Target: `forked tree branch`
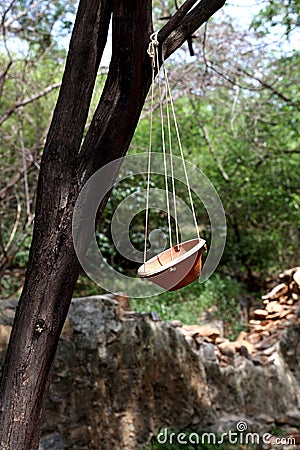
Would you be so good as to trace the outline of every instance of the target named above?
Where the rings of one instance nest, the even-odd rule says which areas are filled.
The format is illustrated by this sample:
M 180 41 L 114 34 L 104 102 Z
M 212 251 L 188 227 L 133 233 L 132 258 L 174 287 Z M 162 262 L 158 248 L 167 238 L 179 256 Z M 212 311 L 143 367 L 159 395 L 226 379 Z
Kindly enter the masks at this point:
M 46 142 L 43 158 L 55 156 L 59 153 L 59 157 L 71 166 L 78 153 L 82 140 L 96 78 L 100 62 L 106 42 L 111 15 L 112 0 L 80 0 L 72 35 L 61 88 Z

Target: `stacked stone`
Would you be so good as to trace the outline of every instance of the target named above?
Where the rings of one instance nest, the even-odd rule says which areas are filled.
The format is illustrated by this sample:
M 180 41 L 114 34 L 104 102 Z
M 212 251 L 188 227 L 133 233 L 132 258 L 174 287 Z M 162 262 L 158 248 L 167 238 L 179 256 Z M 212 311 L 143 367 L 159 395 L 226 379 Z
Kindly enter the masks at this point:
M 300 267 L 296 267 L 285 271 L 279 275 L 280 283 L 275 286 L 271 291 L 262 296 L 262 306 L 251 311 L 248 327 L 248 331 L 242 331 L 234 342 L 224 337 L 223 326 L 222 321 L 216 321 L 205 323 L 198 325 L 183 325 L 174 320 L 173 325 L 177 327 L 180 332 L 185 335 L 186 340 L 197 350 L 204 344 L 210 343 L 214 345 L 214 353 L 218 359 L 222 367 L 239 364 L 242 360 L 236 356 L 241 356 L 251 360 L 255 364 L 259 365 L 272 364 L 274 360 L 274 354 L 285 330 L 290 327 L 291 323 L 300 324 Z M 295 356 L 295 348 L 288 349 L 290 356 Z

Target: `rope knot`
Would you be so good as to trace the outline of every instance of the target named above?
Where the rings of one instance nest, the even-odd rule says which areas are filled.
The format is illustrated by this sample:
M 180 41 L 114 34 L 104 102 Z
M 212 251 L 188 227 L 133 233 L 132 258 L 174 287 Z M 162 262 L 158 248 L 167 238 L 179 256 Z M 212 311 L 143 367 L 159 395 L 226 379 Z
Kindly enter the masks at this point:
M 153 61 L 153 65 L 155 65 L 155 47 L 157 47 L 159 46 L 159 42 L 157 38 L 158 32 L 154 32 L 154 33 L 150 35 L 150 42 L 147 51 L 148 54 Z

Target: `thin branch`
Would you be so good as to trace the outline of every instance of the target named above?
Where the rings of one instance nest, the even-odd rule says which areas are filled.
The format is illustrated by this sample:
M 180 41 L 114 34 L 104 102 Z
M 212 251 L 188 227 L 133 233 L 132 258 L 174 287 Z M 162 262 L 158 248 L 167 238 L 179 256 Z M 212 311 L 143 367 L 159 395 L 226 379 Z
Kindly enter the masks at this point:
M 222 176 L 226 182 L 230 182 L 230 179 L 223 166 L 217 155 L 215 150 L 211 142 L 207 131 L 203 123 L 202 122 L 198 122 L 200 129 L 202 130 L 203 136 L 210 152 Z
M 9 12 L 13 5 L 16 1 L 17 0 L 12 0 L 10 4 L 8 6 L 4 11 L 2 17 L 2 23 L 4 23 L 5 19 L 6 16 L 8 12 Z
M 260 159 L 255 165 L 255 167 L 256 169 L 260 167 L 264 162 L 270 158 L 283 154 L 289 154 L 291 155 L 296 154 L 300 154 L 300 150 L 299 148 L 295 149 L 280 149 L 268 148 L 269 152 L 264 154 Z
M 288 154 L 300 154 L 300 150 L 299 148 L 297 149 L 281 149 L 280 152 Z
M 2 96 L 3 88 L 7 74 L 10 68 L 14 61 L 10 60 L 7 65 L 5 69 L 0 75 L 0 97 Z
M 202 47 L 203 54 L 203 58 L 205 65 L 205 73 L 209 72 L 208 71 L 208 64 L 206 54 L 206 47 L 207 35 L 208 23 L 206 22 L 205 24 L 203 36 Z
M 31 97 L 22 100 L 14 103 L 4 114 L 0 119 L 0 126 L 19 108 L 27 105 L 28 104 L 32 103 L 37 100 L 46 95 L 55 89 L 59 88 L 61 84 L 62 83 L 55 83 L 47 87 L 35 95 Z
M 29 230 L 32 224 L 34 219 L 34 215 L 32 215 L 32 216 L 27 222 L 23 228 L 23 230 L 22 234 L 18 233 L 17 237 L 10 247 L 9 250 L 9 254 L 5 253 L 1 255 L 0 268 L 0 277 L 2 277 L 4 272 L 10 264 L 14 256 L 23 245 L 23 244 L 25 240 L 29 235 Z
M 236 137 L 236 131 L 234 126 L 234 122 L 237 116 L 238 116 L 238 112 L 236 110 L 237 103 L 239 95 L 240 90 L 239 86 L 236 86 L 236 90 L 233 101 L 231 111 L 231 116 L 230 121 L 231 129 L 235 137 Z
M 274 94 L 283 100 L 287 103 L 291 104 L 296 107 L 299 108 L 299 104 L 298 104 L 294 102 L 276 89 L 275 87 L 259 78 L 247 72 L 245 69 L 239 68 L 240 71 L 244 74 L 253 79 L 257 81 L 264 87 L 268 89 Z
M 27 15 L 29 11 L 32 11 L 33 9 L 37 9 L 35 10 L 38 11 L 38 7 L 42 2 L 42 0 L 39 1 L 35 3 L 31 2 L 28 7 L 22 10 L 16 15 L 9 18 L 6 22 L 2 20 L 2 24 L 3 28 L 7 28 L 14 22 L 16 22 L 21 18 Z M 9 10 L 11 6 L 10 6 L 6 12 L 6 15 Z M 13 2 L 12 0 L 11 5 L 13 5 L 14 1 Z
M 24 166 L 20 171 L 15 174 L 12 179 L 8 182 L 6 186 L 0 190 L 0 202 L 4 199 L 9 191 L 21 180 L 24 175 Z M 27 170 L 27 172 L 31 171 L 34 167 L 34 161 L 30 161 L 30 163 L 26 166 Z
M 24 175 L 24 188 L 26 203 L 26 213 L 28 220 L 31 216 L 30 199 L 30 197 L 28 182 L 28 173 L 27 168 L 26 155 L 24 141 L 24 137 L 22 124 L 21 124 L 19 132 L 20 142 L 21 147 L 22 159 Z
M 230 78 L 229 75 L 225 75 L 222 71 L 223 70 L 218 70 L 212 61 L 208 61 L 208 66 L 210 69 L 211 70 L 216 73 L 225 80 L 227 81 L 234 86 L 238 86 L 239 88 L 253 92 L 258 92 L 262 90 L 262 87 L 258 88 L 252 87 L 238 83 L 237 81 Z
M 113 3 L 109 0 L 80 0 L 70 43 L 62 84 L 47 137 L 43 158 L 47 158 L 53 153 L 61 152 L 64 158 L 70 158 L 69 163 L 74 162 L 81 145 L 94 87 L 101 58 L 106 44 Z
M 14 225 L 12 229 L 11 234 L 7 243 L 4 248 L 4 254 L 6 255 L 8 251 L 10 246 L 13 241 L 18 228 L 20 222 L 21 212 L 21 205 L 19 197 L 16 191 L 15 192 L 15 197 L 17 201 L 17 205 L 16 218 Z

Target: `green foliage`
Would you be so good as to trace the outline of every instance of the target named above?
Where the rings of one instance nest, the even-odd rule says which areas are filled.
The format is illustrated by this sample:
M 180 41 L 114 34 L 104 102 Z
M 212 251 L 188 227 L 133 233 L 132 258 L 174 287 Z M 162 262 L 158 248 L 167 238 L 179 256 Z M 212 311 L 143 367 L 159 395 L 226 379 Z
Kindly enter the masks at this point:
M 57 88 L 51 90 L 46 95 L 33 101 L 29 99 L 61 79 L 62 69 L 51 57 L 44 55 L 44 57 L 29 64 L 26 60 L 16 59 L 10 70 L 3 86 L 0 108 L 0 118 L 2 122 L 0 130 L 0 153 L 2 168 L 0 187 L 2 193 L 9 185 L 10 187 L 1 200 L 1 214 L 0 239 L 4 248 L 13 230 L 14 224 L 18 225 L 16 237 L 19 233 L 24 259 L 20 254 L 14 262 L 16 264 L 26 264 L 27 254 L 29 243 L 25 235 L 21 237 L 25 230 L 30 228 L 30 216 L 34 209 L 34 197 L 37 179 L 41 151 L 47 130 L 52 109 L 55 103 L 58 92 Z M 4 55 L 0 55 L 0 63 L 4 68 L 7 63 L 7 59 Z M 27 100 L 26 108 L 18 108 L 14 106 Z M 26 192 L 24 179 L 21 175 L 24 171 L 26 165 Z M 61 59 L 61 52 L 57 52 L 57 58 Z M 10 182 L 16 178 L 15 184 Z
M 169 72 L 182 141 L 186 158 L 204 171 L 216 188 L 225 208 L 228 226 L 227 244 L 219 269 L 220 281 L 205 284 L 206 288 L 196 284 L 176 294 L 164 294 L 153 302 L 165 319 L 179 317 L 186 322 L 194 319 L 199 302 L 211 306 L 217 302 L 211 295 L 218 297 L 219 310 L 226 302 L 221 291 L 217 291 L 217 285 L 227 284 L 222 288 L 231 298 L 228 276 L 247 285 L 248 290 L 260 289 L 264 279 L 282 268 L 299 264 L 298 246 L 300 235 L 299 211 L 300 207 L 299 172 L 299 113 L 300 97 L 298 83 L 300 59 L 299 53 L 295 51 L 292 56 L 267 53 L 250 46 L 230 24 L 212 24 L 210 26 L 213 39 L 206 38 L 206 55 L 203 59 L 203 39 L 194 39 L 194 47 L 197 57 L 192 64 L 177 57 L 169 62 Z M 23 167 L 23 150 L 27 163 L 32 162 L 27 174 L 30 214 L 34 209 L 34 196 L 40 155 L 52 110 L 57 97 L 57 90 L 53 90 L 45 96 L 12 112 L 2 124 L 0 136 L 0 154 L 2 161 L 1 191 Z M 0 109 L 0 119 L 15 103 L 31 97 L 62 77 L 64 52 L 51 45 L 42 55 L 36 50 L 43 48 L 31 36 L 31 25 L 41 12 L 31 10 L 29 15 L 21 15 L 20 19 L 28 22 L 27 34 L 18 34 L 18 27 L 10 30 L 22 39 L 28 39 L 32 46 L 27 55 L 15 54 L 4 83 Z M 11 267 L 23 269 L 26 263 L 32 225 L 28 223 L 24 178 L 20 177 L 2 202 L 1 225 L 1 252 L 10 238 L 16 219 L 18 204 L 21 204 L 21 216 L 14 242 L 19 241 L 9 255 Z M 134 277 L 138 264 L 127 261 L 115 251 L 110 230 L 111 219 L 117 206 L 129 195 L 135 194 L 135 202 L 142 211 L 145 200 L 141 192 L 146 186 L 146 178 L 129 177 L 115 188 L 97 233 L 98 243 L 104 256 L 114 268 Z M 48 22 L 52 40 L 56 38 L 54 23 L 66 26 L 74 4 L 67 1 L 66 10 L 62 11 L 62 3 L 58 1 L 52 4 L 40 27 L 46 27 Z M 131 153 L 147 151 L 149 135 L 149 103 L 147 103 L 130 148 Z M 130 240 L 138 251 L 144 250 L 144 213 L 140 212 L 130 224 Z M 209 219 L 200 201 L 195 198 L 195 205 L 202 236 L 209 242 L 211 233 Z M 156 2 L 153 7 L 156 19 L 174 12 L 174 2 Z M 154 212 L 150 217 L 150 226 L 167 232 L 167 214 Z M 153 149 L 160 151 L 161 143 L 158 114 L 155 114 L 153 126 Z M 106 73 L 99 73 L 99 82 L 94 94 L 92 111 L 100 97 Z M 3 46 L 0 63 L 4 70 L 10 62 Z M 176 192 L 184 201 L 187 197 L 185 187 L 178 183 Z M 13 2 L 13 7 L 25 12 L 28 2 Z M 282 4 L 296 15 L 298 9 L 294 2 Z M 152 184 L 163 189 L 163 178 L 153 177 Z M 83 282 L 82 291 L 86 294 L 90 288 Z M 208 136 L 211 148 L 204 136 L 203 125 Z M 36 34 L 41 36 L 43 31 L 36 28 Z M 95 293 L 95 287 L 91 283 L 90 292 Z M 279 7 L 278 2 L 273 2 L 274 7 Z M 11 18 L 17 11 L 10 11 Z M 228 176 L 228 181 L 224 177 L 224 171 Z M 6 285 L 5 294 L 10 290 Z M 235 333 L 231 326 L 230 334 Z
M 288 36 L 295 27 L 299 26 L 300 22 L 300 5 L 298 0 L 286 0 L 282 1 L 278 0 L 269 0 L 266 5 L 260 12 L 253 22 L 254 29 L 259 29 L 266 33 L 270 33 L 272 28 L 279 25 L 285 28 L 287 36 Z
M 235 339 L 242 328 L 239 322 L 238 316 L 239 312 L 238 299 L 246 288 L 235 280 L 229 277 L 220 276 L 219 274 L 214 274 L 209 280 L 202 284 L 197 281 L 179 291 L 171 292 L 165 292 L 159 296 L 141 299 L 131 299 L 131 307 L 135 310 L 141 312 L 149 312 L 153 311 L 157 312 L 161 319 L 168 321 L 175 319 L 179 320 L 186 324 L 193 324 L 201 322 L 201 314 L 208 310 L 209 320 L 223 320 L 225 328 L 226 334 L 230 339 Z
M 77 1 L 73 0 L 64 1 L 58 0 L 50 2 L 42 0 L 35 4 L 30 0 L 19 0 L 15 2 L 4 0 L 2 3 L 2 7 L 5 12 L 5 16 L 4 26 L 6 26 L 5 33 L 5 38 L 8 42 L 13 39 L 21 48 L 24 44 L 37 55 L 42 53 L 51 46 L 58 44 L 61 39 L 69 34 L 72 26 Z
M 300 237 L 299 208 L 299 90 L 297 86 L 297 72 L 299 68 L 299 54 L 295 52 L 292 58 L 286 57 L 270 62 L 265 60 L 260 71 L 265 71 L 261 81 L 266 84 L 266 80 L 275 80 L 271 88 L 263 89 L 257 85 L 257 75 L 250 74 L 242 78 L 243 89 L 229 85 L 225 87 L 214 87 L 206 90 L 206 98 L 196 91 L 190 104 L 184 97 L 175 103 L 180 116 L 180 124 L 184 145 L 189 149 L 188 158 L 204 171 L 216 187 L 224 206 L 228 223 L 227 243 L 222 263 L 224 269 L 238 279 L 246 281 L 250 289 L 257 288 L 263 279 L 285 266 L 297 264 L 297 243 Z M 201 123 L 205 125 L 206 132 L 210 140 L 210 149 L 199 127 Z M 227 181 L 220 168 L 229 176 Z M 257 64 L 252 70 L 258 70 Z M 232 98 L 236 99 L 232 105 Z
M 100 288 L 97 284 L 91 283 L 91 281 L 88 277 L 87 275 L 82 273 L 83 274 L 80 274 L 75 288 L 74 295 L 75 298 L 88 296 L 95 295 L 100 295 L 105 293 L 105 291 Z

